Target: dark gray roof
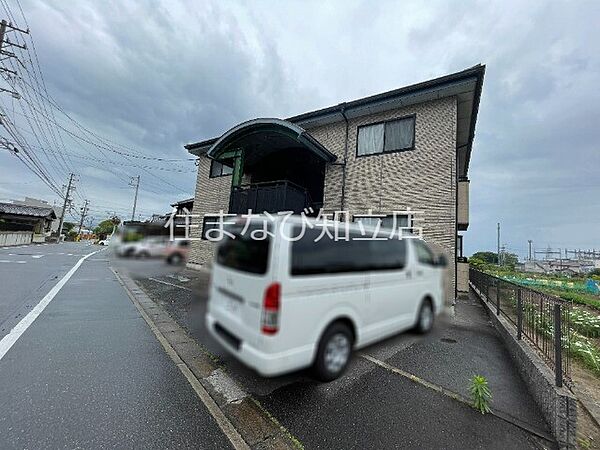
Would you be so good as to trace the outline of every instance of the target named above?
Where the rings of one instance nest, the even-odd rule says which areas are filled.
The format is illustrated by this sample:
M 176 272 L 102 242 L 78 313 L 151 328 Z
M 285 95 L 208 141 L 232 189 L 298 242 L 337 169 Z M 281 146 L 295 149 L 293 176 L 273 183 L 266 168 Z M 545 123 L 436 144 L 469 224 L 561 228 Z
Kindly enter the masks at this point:
M 396 108 L 410 102 L 428 101 L 446 95 L 455 95 L 459 98 L 457 124 L 457 147 L 460 151 L 459 158 L 459 172 L 465 175 L 468 169 L 479 107 L 479 103 L 485 70 L 485 65 L 479 64 L 467 69 L 437 78 L 379 94 L 324 108 L 287 118 L 286 121 L 303 126 L 321 123 L 328 120 L 342 120 L 341 110 L 349 117 L 367 112 L 371 113 L 391 108 Z M 184 146 L 190 153 L 197 154 L 206 151 L 220 139 L 217 137 L 199 142 L 191 143 Z
M 36 217 L 45 217 L 53 219 L 57 217 L 54 211 L 53 207 L 43 207 L 20 205 L 15 204 L 11 203 L 0 203 L 0 214 L 6 214 L 23 216 Z
M 190 203 L 193 203 L 194 199 L 194 197 L 190 198 L 178 201 L 171 204 L 172 208 L 173 207 Z

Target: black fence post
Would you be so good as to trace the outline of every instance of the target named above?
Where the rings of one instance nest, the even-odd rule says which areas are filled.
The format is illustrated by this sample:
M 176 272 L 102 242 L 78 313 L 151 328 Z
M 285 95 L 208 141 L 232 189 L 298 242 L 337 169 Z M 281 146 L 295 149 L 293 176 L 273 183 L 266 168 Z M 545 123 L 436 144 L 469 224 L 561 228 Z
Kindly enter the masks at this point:
M 517 339 L 520 340 L 522 339 L 523 317 L 522 293 L 521 289 L 517 287 Z
M 496 289 L 496 314 L 499 315 L 500 315 L 500 284 L 498 280 L 497 279 L 495 283 Z
M 562 347 L 561 324 L 561 305 L 557 303 L 554 306 L 554 347 L 555 353 L 555 382 L 556 386 L 561 387 L 563 383 L 562 370 Z

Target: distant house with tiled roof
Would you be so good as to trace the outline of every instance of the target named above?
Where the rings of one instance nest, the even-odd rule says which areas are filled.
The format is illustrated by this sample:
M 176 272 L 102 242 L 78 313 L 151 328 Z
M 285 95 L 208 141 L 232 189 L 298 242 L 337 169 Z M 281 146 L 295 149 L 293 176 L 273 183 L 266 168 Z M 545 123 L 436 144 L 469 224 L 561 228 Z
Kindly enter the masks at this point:
M 52 223 L 58 218 L 52 206 L 31 206 L 12 203 L 0 203 L 0 245 L 15 245 L 36 242 L 44 242 L 46 237 L 50 235 Z

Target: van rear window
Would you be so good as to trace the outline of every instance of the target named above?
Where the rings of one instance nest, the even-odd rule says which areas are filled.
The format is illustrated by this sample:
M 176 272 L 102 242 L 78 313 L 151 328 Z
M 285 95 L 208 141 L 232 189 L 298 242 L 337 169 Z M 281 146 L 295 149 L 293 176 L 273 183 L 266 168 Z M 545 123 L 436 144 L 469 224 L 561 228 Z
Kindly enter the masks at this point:
M 258 240 L 251 238 L 251 232 L 264 229 L 264 225 L 251 225 L 242 235 L 243 227 L 239 226 L 230 226 L 225 229 L 235 237 L 225 236 L 217 248 L 216 260 L 219 265 L 244 272 L 256 274 L 262 274 L 266 273 L 268 267 L 270 240 L 269 235 L 264 239 Z

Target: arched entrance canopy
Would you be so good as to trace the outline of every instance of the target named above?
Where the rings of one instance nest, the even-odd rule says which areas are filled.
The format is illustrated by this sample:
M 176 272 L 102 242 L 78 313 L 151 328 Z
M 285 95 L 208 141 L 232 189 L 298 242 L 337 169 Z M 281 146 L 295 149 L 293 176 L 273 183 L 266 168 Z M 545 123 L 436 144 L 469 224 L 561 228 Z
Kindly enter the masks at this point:
M 334 162 L 336 157 L 311 136 L 306 130 L 290 122 L 274 118 L 260 118 L 244 122 L 232 128 L 224 134 L 215 142 L 207 153 L 210 158 L 221 159 L 230 151 L 242 149 L 246 150 L 246 157 L 250 157 L 250 152 L 262 152 L 302 146 L 327 162 Z
M 294 149 L 300 149 L 308 151 L 315 157 L 326 162 L 334 162 L 337 157 L 319 143 L 304 129 L 290 122 L 274 118 L 262 118 L 244 122 L 234 127 L 221 136 L 211 147 L 207 152 L 207 156 L 213 159 L 223 161 L 230 160 L 233 165 L 233 176 L 232 185 L 237 186 L 241 183 L 242 173 L 244 169 L 244 165 L 251 166 L 272 153 Z

